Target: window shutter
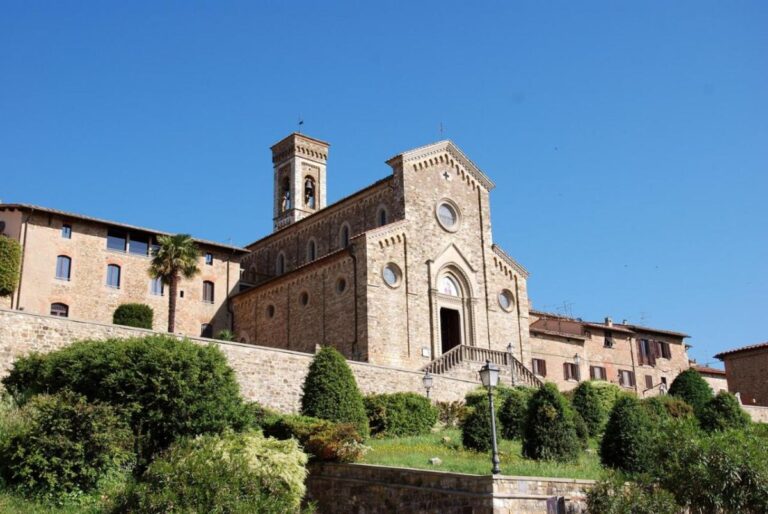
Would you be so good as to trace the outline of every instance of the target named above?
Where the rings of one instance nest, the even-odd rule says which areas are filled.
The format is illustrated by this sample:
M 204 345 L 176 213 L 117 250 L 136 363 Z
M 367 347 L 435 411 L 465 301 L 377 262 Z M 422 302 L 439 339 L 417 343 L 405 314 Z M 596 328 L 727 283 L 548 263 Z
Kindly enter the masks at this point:
M 590 367 L 590 379 L 593 380 L 596 378 L 595 375 L 595 367 L 591 366 Z
M 619 373 L 619 383 L 621 386 L 625 386 L 624 381 L 625 372 L 621 371 Z
M 546 361 L 543 359 L 541 359 L 540 362 L 540 366 L 541 376 L 546 376 L 547 374 Z
M 635 378 L 635 373 L 633 372 L 629 372 L 630 380 L 630 386 L 633 387 L 636 385 Z
M 643 344 L 644 340 L 640 339 L 637 340 L 638 352 L 638 360 L 639 364 L 643 365 L 648 363 L 648 358 L 644 350 L 644 346 Z
M 570 373 L 570 368 L 567 362 L 563 364 L 564 379 L 566 379 L 567 380 L 571 378 Z
M 650 375 L 646 375 L 645 378 L 646 385 L 646 389 L 651 389 L 653 386 L 653 377 Z

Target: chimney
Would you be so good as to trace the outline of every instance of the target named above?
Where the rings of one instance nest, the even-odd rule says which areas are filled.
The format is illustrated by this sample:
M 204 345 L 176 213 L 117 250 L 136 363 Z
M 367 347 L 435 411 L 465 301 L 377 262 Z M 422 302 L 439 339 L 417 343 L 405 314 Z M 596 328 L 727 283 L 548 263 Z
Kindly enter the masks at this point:
M 613 326 L 612 318 L 608 317 L 605 317 L 605 325 L 610 327 Z

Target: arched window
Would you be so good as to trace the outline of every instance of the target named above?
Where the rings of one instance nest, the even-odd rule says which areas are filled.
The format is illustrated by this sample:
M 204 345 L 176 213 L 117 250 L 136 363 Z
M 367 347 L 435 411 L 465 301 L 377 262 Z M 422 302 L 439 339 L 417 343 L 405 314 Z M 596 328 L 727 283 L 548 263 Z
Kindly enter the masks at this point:
M 284 212 L 292 208 L 291 202 L 290 181 L 289 177 L 285 177 L 282 181 L 280 195 L 281 193 L 281 212 Z
M 55 316 L 64 317 L 68 317 L 68 305 L 61 303 L 52 303 L 50 309 L 50 315 Z
M 203 281 L 203 301 L 207 303 L 214 303 L 214 283 L 210 281 Z
M 277 275 L 281 275 L 285 273 L 285 257 L 283 253 L 281 252 L 278 256 L 276 262 L 276 273 Z
M 71 258 L 63 255 L 57 256 L 56 269 L 56 279 L 68 281 L 70 280 L 71 270 Z
M 350 243 L 350 228 L 348 223 L 344 223 L 340 229 L 339 238 L 339 247 L 344 248 L 348 247 Z
M 316 243 L 314 239 L 310 239 L 307 246 L 307 260 L 310 262 L 315 260 L 317 256 L 317 250 Z
M 120 266 L 113 264 L 107 265 L 107 274 L 106 285 L 113 288 L 119 289 L 121 280 L 121 270 Z
M 306 177 L 304 183 L 304 205 L 314 210 L 316 206 L 316 193 L 315 182 L 312 177 Z
M 458 284 L 455 278 L 447 274 L 442 276 L 439 282 L 439 291 L 444 294 L 451 296 L 460 297 L 460 289 Z
M 386 225 L 388 222 L 388 214 L 386 208 L 382 206 L 383 207 L 380 207 L 377 213 L 377 223 L 379 227 L 382 226 Z

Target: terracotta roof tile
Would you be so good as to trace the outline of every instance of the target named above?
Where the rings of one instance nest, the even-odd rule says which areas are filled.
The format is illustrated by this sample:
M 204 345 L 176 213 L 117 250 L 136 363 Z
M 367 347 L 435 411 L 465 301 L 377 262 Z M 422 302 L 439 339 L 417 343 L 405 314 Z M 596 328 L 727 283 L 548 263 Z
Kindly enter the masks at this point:
M 721 352 L 715 355 L 715 359 L 716 358 L 723 360 L 723 356 L 729 355 L 733 354 L 752 350 L 763 349 L 768 349 L 768 341 L 759 343 L 738 348 Z

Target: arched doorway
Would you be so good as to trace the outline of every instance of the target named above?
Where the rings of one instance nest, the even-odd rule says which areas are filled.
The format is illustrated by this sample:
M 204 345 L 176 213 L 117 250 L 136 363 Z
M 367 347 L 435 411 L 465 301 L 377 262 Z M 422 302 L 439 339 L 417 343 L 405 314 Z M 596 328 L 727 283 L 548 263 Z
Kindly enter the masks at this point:
M 473 345 L 472 326 L 472 302 L 469 285 L 458 269 L 449 266 L 441 270 L 437 277 L 436 287 L 433 291 L 432 298 L 436 324 L 435 337 L 435 351 L 437 355 L 443 354 L 460 345 Z

